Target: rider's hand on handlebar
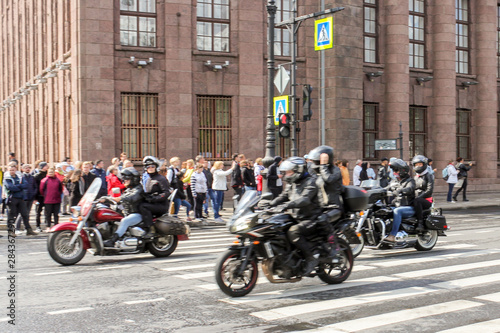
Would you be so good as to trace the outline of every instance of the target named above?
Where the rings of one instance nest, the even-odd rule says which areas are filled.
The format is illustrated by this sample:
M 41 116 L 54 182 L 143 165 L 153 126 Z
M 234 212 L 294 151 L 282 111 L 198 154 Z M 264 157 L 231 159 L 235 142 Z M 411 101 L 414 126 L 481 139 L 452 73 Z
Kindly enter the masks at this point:
M 279 206 L 271 207 L 268 211 L 268 212 L 278 214 L 283 212 L 287 210 L 287 206 L 285 205 L 277 205 Z

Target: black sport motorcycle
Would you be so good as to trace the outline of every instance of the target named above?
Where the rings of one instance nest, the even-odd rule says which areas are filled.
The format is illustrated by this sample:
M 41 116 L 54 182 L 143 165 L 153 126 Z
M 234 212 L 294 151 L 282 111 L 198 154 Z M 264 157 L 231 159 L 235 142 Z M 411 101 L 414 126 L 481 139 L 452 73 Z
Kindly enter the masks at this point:
M 396 197 L 394 199 L 392 192 L 384 188 L 379 187 L 377 183 L 373 181 L 364 182 L 360 185 L 368 190 L 369 200 L 368 208 L 359 214 L 357 223 L 351 225 L 357 234 L 361 234 L 361 243 L 352 248 L 354 257 L 357 257 L 366 245 L 374 249 L 397 249 L 413 247 L 419 251 L 429 251 L 433 249 L 437 242 L 439 236 L 446 236 L 444 231 L 449 229 L 446 222 L 446 218 L 442 214 L 441 209 L 431 208 L 424 211 L 424 232 L 419 233 L 415 229 L 418 223 L 416 217 L 403 218 L 399 231 L 396 236 L 396 242 L 392 244 L 383 240 L 392 228 L 392 222 L 394 209 L 399 206 L 400 198 Z M 391 205 L 386 204 L 393 198 Z
M 302 279 L 305 261 L 299 250 L 293 246 L 287 237 L 287 230 L 298 222 L 289 214 L 281 213 L 282 209 L 278 207 L 274 209 L 260 210 L 256 207 L 260 200 L 271 200 L 271 193 L 258 196 L 257 191 L 246 191 L 236 207 L 235 212 L 227 225 L 230 232 L 237 235 L 237 240 L 233 246 L 221 256 L 217 263 L 215 272 L 217 284 L 224 293 L 233 297 L 243 296 L 251 292 L 257 282 L 259 261 L 266 278 L 272 283 L 298 282 Z M 312 246 L 312 251 L 318 255 L 319 263 L 314 272 L 306 276 L 311 277 L 317 276 L 323 281 L 329 284 L 336 284 L 341 283 L 349 277 L 353 267 L 353 257 L 349 244 L 333 232 L 328 235 L 324 234 L 311 236 L 308 240 Z M 334 212 L 331 216 L 332 223 L 338 221 L 339 216 Z

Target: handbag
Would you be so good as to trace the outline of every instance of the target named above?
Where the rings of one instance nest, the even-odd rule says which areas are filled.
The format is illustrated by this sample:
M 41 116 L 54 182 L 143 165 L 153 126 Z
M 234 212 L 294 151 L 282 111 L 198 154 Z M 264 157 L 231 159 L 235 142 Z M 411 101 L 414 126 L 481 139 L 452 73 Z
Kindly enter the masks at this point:
M 454 188 L 458 188 L 457 189 L 462 187 L 464 183 L 464 178 L 460 179 L 459 179 L 457 183 L 454 186 Z

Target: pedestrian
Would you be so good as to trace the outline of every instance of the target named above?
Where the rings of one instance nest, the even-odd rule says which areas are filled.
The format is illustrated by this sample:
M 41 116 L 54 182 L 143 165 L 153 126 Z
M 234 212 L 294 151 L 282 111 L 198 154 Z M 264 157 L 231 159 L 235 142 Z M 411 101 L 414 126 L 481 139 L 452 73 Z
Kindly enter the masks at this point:
M 62 215 L 71 215 L 68 213 L 69 197 L 69 193 L 65 186 L 65 179 L 68 173 L 64 171 L 67 169 L 67 162 L 63 162 L 56 165 L 56 177 L 61 181 L 63 185 L 63 189 L 62 200 L 61 205 Z
M 102 182 L 101 185 L 98 195 L 96 199 L 106 195 L 108 191 L 107 190 L 108 188 L 106 180 L 106 172 L 104 169 L 104 162 L 101 160 L 96 160 L 95 162 L 95 166 L 91 173 L 100 178 Z
M 63 164 L 63 165 L 66 164 L 67 166 L 67 168 L 63 168 L 63 170 L 67 173 L 75 170 L 75 168 L 72 164 L 71 159 L 70 157 L 65 157 Z
M 52 221 L 52 215 L 54 218 L 54 225 L 58 225 L 59 218 L 58 214 L 59 214 L 61 203 L 61 197 L 63 190 L 63 186 L 61 181 L 56 176 L 54 168 L 49 168 L 46 177 L 41 181 L 40 188 L 40 192 L 44 196 L 45 212 L 45 220 L 47 227 L 46 231 L 48 232 L 50 229 Z
M 339 168 L 341 172 L 342 178 L 342 185 L 344 186 L 348 186 L 350 183 L 350 177 L 348 167 L 349 164 L 347 160 L 344 159 L 339 161 Z
M 124 162 L 128 161 L 128 158 L 126 153 L 124 152 L 123 151 L 120 155 L 119 169 L 120 171 L 124 168 L 127 168 L 126 163 Z
M 234 195 L 238 195 L 240 199 L 243 194 L 244 190 L 244 185 L 243 178 L 242 176 L 240 163 L 242 154 L 233 154 L 232 158 L 233 160 L 233 166 L 235 166 L 234 172 L 231 175 L 231 187 L 232 187 L 234 191 Z
M 16 234 L 21 234 L 21 219 L 23 221 L 27 235 L 34 235 L 38 234 L 33 231 L 29 223 L 29 217 L 32 206 L 38 192 L 38 189 L 35 178 L 31 174 L 31 165 L 25 164 L 21 167 L 22 173 L 23 171 L 22 181 L 27 187 L 24 191 L 24 195 L 23 199 L 26 203 L 27 215 L 27 222 L 24 218 L 20 213 L 17 217 L 16 224 Z
M 256 186 L 257 186 L 254 174 L 254 171 L 250 168 L 250 164 L 248 160 L 245 160 L 241 161 L 242 174 L 244 185 L 245 191 L 252 190 L 256 190 Z
M 263 178 L 261 173 L 265 168 L 263 165 L 263 159 L 259 157 L 259 158 L 256 159 L 254 166 L 254 175 L 256 182 L 258 195 L 261 195 L 262 191 L 262 186 L 263 186 L 262 182 Z
M 70 193 L 70 206 L 77 206 L 83 196 L 85 192 L 85 185 L 84 181 L 82 177 L 82 170 L 80 169 L 76 169 L 71 176 L 70 181 L 68 184 L 68 189 Z
M 213 175 L 209 169 L 209 166 L 208 161 L 204 161 L 203 166 L 204 166 L 203 171 L 207 180 L 207 194 L 206 199 L 204 205 L 204 211 L 207 218 L 208 218 L 209 214 L 208 210 L 209 204 L 210 201 L 211 203 L 212 208 L 212 212 L 214 211 L 215 195 L 215 193 L 212 187 L 213 185 Z
M 80 170 L 82 169 L 83 161 L 76 161 L 73 166 L 74 170 L 80 169 Z
M 453 189 L 455 185 L 458 181 L 458 172 L 453 163 L 453 160 L 450 160 L 446 168 L 448 177 L 449 178 L 445 180 L 448 184 L 448 187 L 447 202 L 456 203 L 456 200 L 452 200 L 452 197 Z
M 282 176 L 279 169 L 279 165 L 281 164 L 282 160 L 283 159 L 279 156 L 275 156 L 274 161 L 269 168 L 268 171 L 267 179 L 268 183 L 268 188 L 273 195 L 273 199 L 274 198 L 278 197 L 281 193 L 283 189 L 282 180 Z
M 227 170 L 228 171 L 223 171 L 224 164 L 221 160 L 214 163 L 213 172 L 213 183 L 212 187 L 215 193 L 215 197 L 214 216 L 216 222 L 224 223 L 225 222 L 221 217 L 219 213 L 222 206 L 223 194 L 227 189 L 227 176 L 231 175 L 238 167 L 237 163 L 233 163 L 231 169 Z
M 41 226 L 41 218 L 42 210 L 44 210 L 44 197 L 40 190 L 40 185 L 42 180 L 47 176 L 47 172 L 49 168 L 49 165 L 45 162 L 43 161 L 39 163 L 39 170 L 37 174 L 34 177 L 37 185 L 38 191 L 36 198 L 37 203 L 36 204 L 35 209 L 36 207 L 36 229 L 37 233 L 42 231 Z
M 133 161 L 132 163 L 130 160 L 125 160 L 123 163 L 123 168 L 121 169 L 132 167 L 134 167 Z
M 181 206 L 186 207 L 186 220 L 189 222 L 193 220 L 190 216 L 190 212 L 192 209 L 192 205 L 186 200 L 187 198 L 184 188 L 182 180 L 186 171 L 185 169 L 178 170 L 177 176 L 174 176 L 174 185 L 177 190 L 176 195 L 174 198 L 174 216 L 177 217 Z
M 432 167 L 433 161 L 433 160 L 429 158 L 428 160 L 428 164 L 427 169 L 430 175 L 431 174 L 434 178 L 435 176 L 435 172 L 438 170 Z
M 39 164 L 43 161 L 41 160 L 36 160 L 34 164 L 33 165 L 33 171 L 32 169 L 31 173 L 34 177 L 39 171 Z
M 368 161 L 367 166 L 367 172 L 368 178 L 372 180 L 376 180 L 377 179 L 377 175 L 376 174 L 371 166 L 371 165 Z
M 111 160 L 111 165 L 115 167 L 118 172 L 116 175 L 117 175 L 117 177 L 121 179 L 120 170 L 119 163 L 120 165 L 120 159 L 116 157 Z M 110 175 L 109 174 L 109 167 L 106 173 L 106 176 Z
M 458 188 L 453 198 L 454 201 L 458 201 L 457 196 L 458 198 L 458 194 L 462 191 L 463 197 L 463 201 L 469 201 L 466 196 L 467 184 L 468 172 L 471 168 L 473 166 L 473 162 L 470 162 L 468 167 L 465 165 L 463 157 L 459 157 L 455 160 L 457 161 L 458 177 L 458 183 L 462 183 L 460 187 L 458 187 L 458 184 L 456 185 Z
M 11 162 L 15 162 L 17 166 L 19 166 L 19 162 L 18 161 L 15 157 L 15 153 L 11 152 L 9 154 L 9 163 Z
M 379 168 L 378 173 L 378 177 L 380 185 L 380 186 L 384 188 L 388 186 L 391 180 L 389 173 L 389 168 L 388 164 L 389 162 L 388 158 L 385 157 L 381 159 L 381 165 Z
M 195 217 L 199 222 L 203 221 L 203 204 L 206 198 L 207 189 L 207 180 L 203 170 L 204 169 L 203 164 L 197 163 L 194 171 L 191 177 L 191 188 L 193 197 L 195 200 Z
M 91 161 L 87 161 L 82 163 L 82 178 L 84 182 L 84 193 L 86 192 L 91 185 L 94 180 L 94 179 L 98 177 L 96 176 L 90 172 L 92 167 L 92 163 Z
M 118 188 L 120 191 L 120 193 L 124 193 L 123 192 L 126 188 L 118 176 L 119 171 L 117 166 L 113 165 L 111 165 L 107 170 L 106 183 L 107 181 L 107 195 L 112 196 L 120 196 L 114 194 L 113 191 L 114 188 Z
M 362 182 L 370 179 L 368 175 L 368 170 L 367 172 L 368 166 L 368 162 L 363 162 L 361 165 L 361 170 L 359 174 L 359 180 Z
M 29 212 L 28 214 L 25 198 L 25 191 L 28 187 L 28 184 L 23 182 L 22 176 L 20 177 L 17 172 L 17 164 L 13 163 L 9 163 L 8 172 L 4 174 L 3 184 L 6 192 L 8 211 L 8 220 L 7 224 L 10 237 L 16 237 L 15 228 L 15 222 L 18 214 L 21 214 L 27 233 L 31 235 L 34 234 L 29 224 Z
M 363 161 L 358 159 L 356 162 L 356 164 L 353 170 L 353 185 L 358 186 L 360 186 L 361 182 L 360 178 L 360 174 L 362 169 L 361 164 L 362 166 Z

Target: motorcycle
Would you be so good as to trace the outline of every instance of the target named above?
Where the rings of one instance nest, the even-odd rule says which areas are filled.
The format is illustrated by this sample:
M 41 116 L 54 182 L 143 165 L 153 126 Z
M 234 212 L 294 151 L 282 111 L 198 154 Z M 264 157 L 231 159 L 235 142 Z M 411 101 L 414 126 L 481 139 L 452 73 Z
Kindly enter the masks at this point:
M 122 238 L 116 242 L 114 247 L 104 247 L 103 242 L 111 237 L 118 227 L 119 223 L 123 217 L 118 208 L 113 209 L 95 200 L 101 186 L 101 179 L 96 178 L 86 192 L 77 206 L 71 207 L 72 215 L 69 222 L 57 224 L 50 229 L 47 244 L 48 251 L 53 260 L 63 265 L 73 265 L 81 261 L 87 252 L 101 256 L 135 254 L 149 252 L 156 257 L 166 257 L 174 252 L 179 241 L 189 239 L 190 229 L 182 220 L 165 215 L 155 219 L 154 227 L 150 228 L 154 236 L 150 238 L 144 238 L 145 231 L 141 228 L 141 224 L 129 228 Z
M 374 249 L 399 249 L 413 247 L 418 251 L 429 251 L 433 249 L 437 242 L 439 236 L 446 236 L 444 231 L 449 229 L 445 218 L 442 214 L 442 210 L 432 207 L 424 212 L 424 232 L 418 233 L 415 229 L 418 223 L 416 217 L 403 218 L 399 231 L 396 236 L 396 242 L 393 244 L 382 241 L 392 227 L 392 221 L 394 210 L 398 204 L 398 197 L 394 201 L 396 206 L 387 205 L 388 199 L 393 197 L 393 193 L 386 189 L 379 187 L 377 181 L 365 181 L 360 186 L 368 190 L 369 198 L 369 205 L 367 209 L 360 213 L 357 223 L 350 226 L 355 230 L 356 234 L 361 234 L 361 243 L 353 248 L 353 254 L 355 258 L 360 254 L 366 245 Z
M 255 209 L 260 200 L 268 200 L 272 198 L 272 194 L 268 193 L 258 197 L 257 191 L 246 191 L 236 207 L 234 214 L 227 225 L 230 232 L 237 235 L 237 241 L 220 257 L 216 266 L 215 275 L 218 286 L 226 294 L 233 297 L 241 297 L 251 292 L 257 283 L 258 271 L 258 263 L 261 262 L 262 271 L 268 280 L 272 283 L 298 282 L 304 277 L 302 273 L 305 261 L 299 250 L 294 247 L 287 237 L 287 230 L 297 222 L 291 215 L 280 212 L 281 208 L 264 210 Z M 349 277 L 353 267 L 353 257 L 348 242 L 332 233 L 328 236 L 318 234 L 307 238 L 312 247 L 312 251 L 318 255 L 319 263 L 314 272 L 306 276 L 311 277 L 318 276 L 321 280 L 329 284 L 336 284 L 341 283 Z M 333 220 L 339 216 L 332 216 Z

